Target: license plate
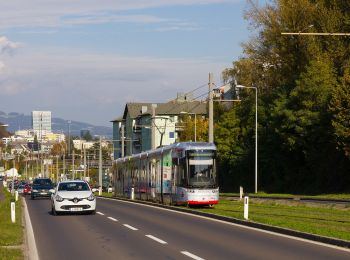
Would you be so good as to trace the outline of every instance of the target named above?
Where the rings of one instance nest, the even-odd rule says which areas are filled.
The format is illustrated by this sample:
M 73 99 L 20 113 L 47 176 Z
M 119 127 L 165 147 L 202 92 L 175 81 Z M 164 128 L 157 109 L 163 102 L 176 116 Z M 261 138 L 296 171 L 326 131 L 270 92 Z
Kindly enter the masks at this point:
M 42 192 L 39 194 L 43 195 L 47 195 L 47 193 L 46 192 Z
M 82 211 L 82 208 L 78 208 L 80 207 L 76 208 L 70 208 L 70 211 Z

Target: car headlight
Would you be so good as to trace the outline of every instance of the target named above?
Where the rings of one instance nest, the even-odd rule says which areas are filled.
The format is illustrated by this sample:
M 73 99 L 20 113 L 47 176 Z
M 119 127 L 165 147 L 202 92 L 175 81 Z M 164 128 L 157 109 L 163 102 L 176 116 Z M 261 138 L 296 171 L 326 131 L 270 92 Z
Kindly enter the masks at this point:
M 91 195 L 86 199 L 90 201 L 91 201 L 95 200 L 95 196 L 91 193 Z
M 61 196 L 57 195 L 56 194 L 55 199 L 57 202 L 62 202 L 64 200 Z
M 38 192 L 39 191 L 35 189 L 31 190 L 34 192 Z

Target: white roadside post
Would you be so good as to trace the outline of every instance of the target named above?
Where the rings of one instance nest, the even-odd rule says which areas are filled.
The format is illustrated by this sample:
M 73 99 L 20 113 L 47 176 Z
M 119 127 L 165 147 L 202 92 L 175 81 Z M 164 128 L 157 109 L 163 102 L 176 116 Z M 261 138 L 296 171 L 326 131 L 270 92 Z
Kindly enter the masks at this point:
M 18 191 L 15 191 L 15 201 L 18 201 Z
M 246 196 L 244 198 L 244 219 L 248 220 L 248 216 L 249 204 L 249 198 L 250 197 Z
M 243 196 L 243 188 L 244 187 L 240 186 L 240 202 L 242 200 Z
M 13 200 L 11 203 L 11 219 L 12 223 L 15 223 L 15 203 Z
M 134 200 L 134 187 L 132 187 L 131 190 L 131 200 Z
M 100 186 L 99 189 L 99 196 L 103 195 L 102 194 L 102 186 Z

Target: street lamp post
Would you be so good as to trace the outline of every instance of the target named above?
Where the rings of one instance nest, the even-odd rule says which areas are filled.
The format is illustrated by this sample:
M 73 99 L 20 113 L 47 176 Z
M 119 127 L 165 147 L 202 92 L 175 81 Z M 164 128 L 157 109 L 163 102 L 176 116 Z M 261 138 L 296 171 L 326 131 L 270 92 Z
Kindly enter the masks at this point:
M 68 120 L 68 157 L 70 154 L 70 128 L 71 120 Z
M 258 129 L 257 120 L 257 87 L 248 87 L 240 85 L 236 85 L 235 87 L 239 88 L 254 89 L 255 91 L 255 193 L 257 193 L 258 182 L 257 178 L 258 166 L 257 157 L 258 159 L 258 136 L 257 127 Z

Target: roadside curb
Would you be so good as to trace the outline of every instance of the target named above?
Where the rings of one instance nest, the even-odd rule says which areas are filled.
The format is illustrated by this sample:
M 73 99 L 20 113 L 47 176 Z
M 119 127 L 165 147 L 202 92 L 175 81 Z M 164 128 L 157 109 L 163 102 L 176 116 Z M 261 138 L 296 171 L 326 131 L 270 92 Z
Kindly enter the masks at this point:
M 26 252 L 24 252 L 25 258 L 25 259 L 34 260 L 39 260 L 39 258 L 33 230 L 32 225 L 29 214 L 25 198 L 22 197 L 23 204 L 24 208 L 25 228 L 25 240 L 24 238 L 25 244 L 25 248 Z
M 98 196 L 96 197 L 118 200 L 126 201 L 134 203 L 151 205 L 156 207 L 169 209 L 171 210 L 188 213 L 196 215 L 201 216 L 232 223 L 259 229 L 263 230 L 277 233 L 289 236 L 296 237 L 304 239 L 322 243 L 340 247 L 350 249 L 350 241 L 334 238 L 308 233 L 303 232 L 280 227 L 263 224 L 251 221 L 248 221 L 235 218 L 222 216 L 209 213 L 200 212 L 189 209 L 183 208 L 179 208 L 174 206 L 164 205 L 146 201 L 139 201 L 127 199 L 126 198 L 114 197 Z

